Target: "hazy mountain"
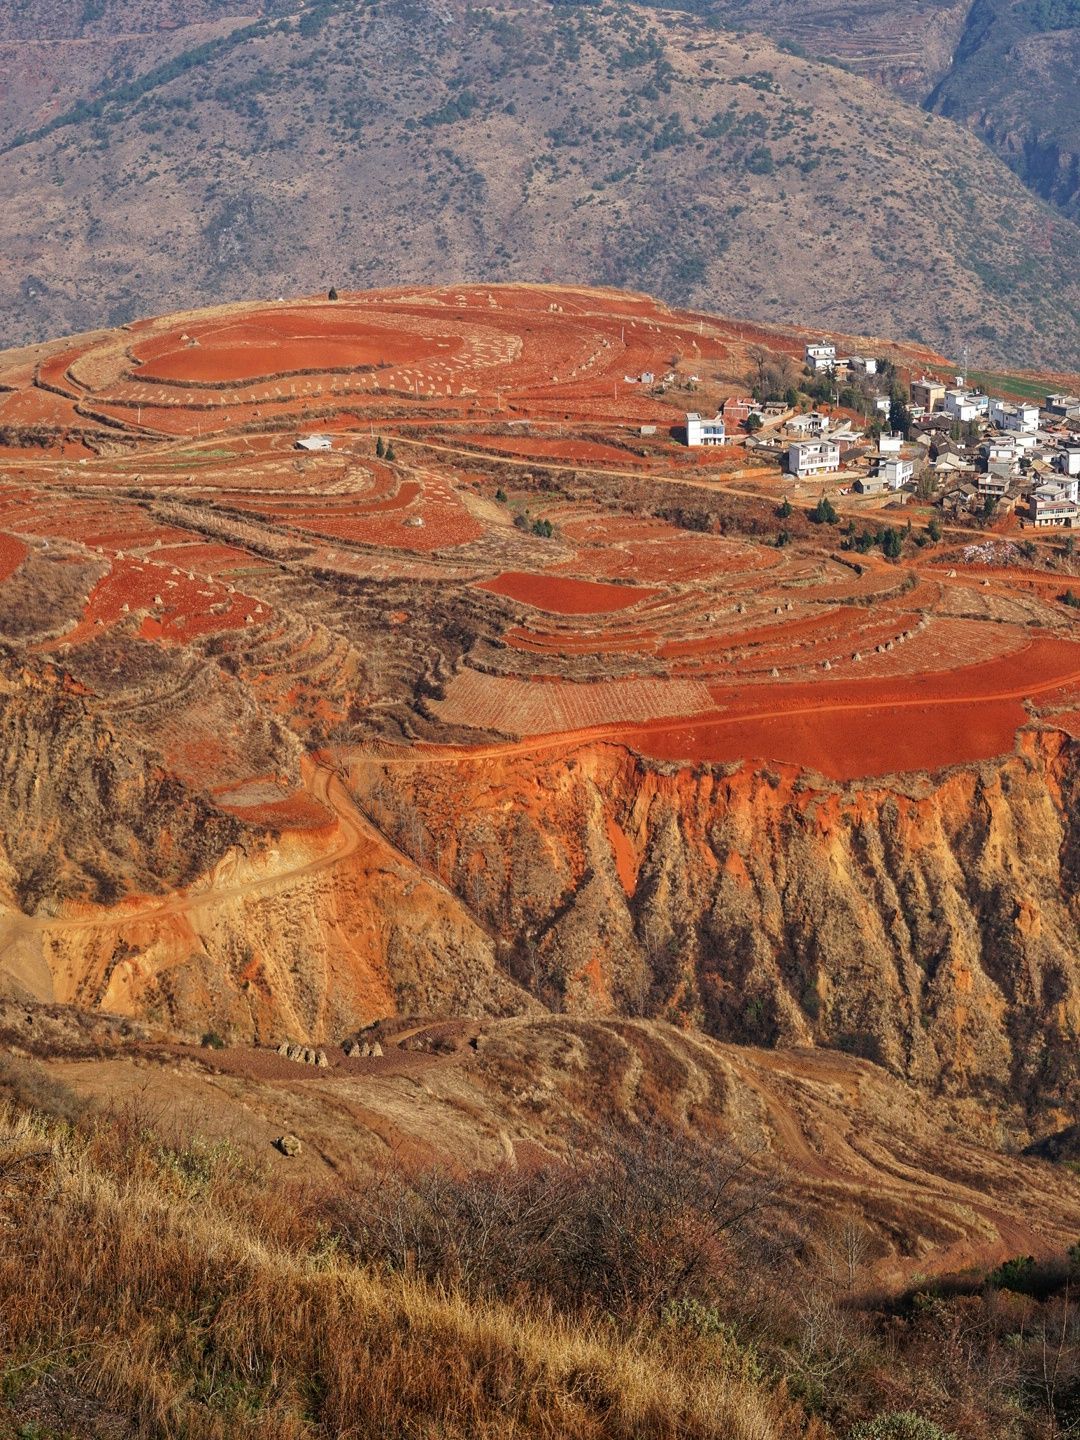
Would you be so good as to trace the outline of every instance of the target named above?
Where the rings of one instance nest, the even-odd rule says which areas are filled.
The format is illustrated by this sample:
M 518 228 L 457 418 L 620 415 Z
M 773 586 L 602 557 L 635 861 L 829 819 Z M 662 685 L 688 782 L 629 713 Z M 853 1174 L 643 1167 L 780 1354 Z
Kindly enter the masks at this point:
M 1080 364 L 1080 228 L 1057 220 L 970 134 L 886 94 L 870 81 L 722 29 L 709 18 L 611 5 L 465 9 L 407 0 L 361 6 L 326 0 L 289 16 L 213 3 L 150 5 L 132 30 L 127 7 L 91 0 L 80 21 L 40 0 L 6 15 L 8 73 L 19 75 L 21 128 L 0 157 L 0 249 L 9 262 L 0 279 L 9 342 L 219 298 L 405 280 L 549 278 L 624 284 L 738 313 L 869 333 L 904 333 L 999 363 Z M 49 45 L 23 43 L 28 32 L 58 37 Z

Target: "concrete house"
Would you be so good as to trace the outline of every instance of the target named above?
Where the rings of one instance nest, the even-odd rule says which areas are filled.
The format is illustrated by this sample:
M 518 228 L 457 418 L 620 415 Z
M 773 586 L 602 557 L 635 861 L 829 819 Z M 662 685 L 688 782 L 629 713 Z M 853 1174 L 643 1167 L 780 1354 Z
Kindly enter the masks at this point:
M 930 377 L 924 376 L 918 380 L 911 383 L 910 389 L 911 399 L 914 405 L 921 406 L 928 414 L 943 407 L 946 393 L 946 387 L 944 383 Z
M 805 414 L 796 415 L 784 427 L 790 432 L 798 436 L 819 437 L 829 428 L 829 421 L 827 417 L 816 411 L 812 411 Z
M 885 493 L 889 487 L 886 478 L 878 474 L 857 478 L 853 483 L 852 488 L 858 493 L 866 495 L 875 495 Z
M 1080 396 L 1064 394 L 1053 394 L 1046 397 L 1044 408 L 1051 414 L 1060 418 L 1073 419 L 1080 419 Z
M 704 420 L 697 412 L 688 412 L 686 416 L 686 442 L 688 446 L 723 446 L 726 442 L 726 435 L 723 417 L 719 415 L 710 420 Z
M 330 436 L 321 434 L 312 434 L 298 438 L 296 442 L 296 448 L 309 452 L 324 452 L 332 450 L 332 440 Z
M 805 363 L 815 374 L 823 373 L 835 368 L 836 364 L 836 349 L 835 345 L 824 340 L 817 343 L 807 344 L 804 351 Z
M 1013 404 L 1000 399 L 990 401 L 989 418 L 992 424 L 1005 431 L 1024 434 L 1033 434 L 1037 432 L 1039 424 L 1039 407 L 1035 404 L 1023 402 Z
M 838 471 L 840 463 L 840 449 L 836 443 L 830 440 L 818 439 L 790 443 L 788 450 L 788 472 L 798 478 L 802 478 Z
M 962 423 L 968 423 L 987 413 L 989 406 L 988 397 L 959 389 L 950 389 L 945 392 L 943 407 L 946 415 L 953 419 Z
M 1080 476 L 1080 446 L 1066 446 L 1055 458 L 1055 468 L 1068 477 Z
M 876 470 L 877 476 L 883 479 L 891 490 L 898 490 L 914 478 L 914 461 L 904 459 L 898 455 L 892 456 L 883 456 L 878 460 Z
M 1080 510 L 1076 502 L 1070 499 L 1063 486 L 1051 484 L 1037 487 L 1028 498 L 1028 509 L 1031 523 L 1037 528 L 1062 527 L 1072 528 L 1076 526 Z

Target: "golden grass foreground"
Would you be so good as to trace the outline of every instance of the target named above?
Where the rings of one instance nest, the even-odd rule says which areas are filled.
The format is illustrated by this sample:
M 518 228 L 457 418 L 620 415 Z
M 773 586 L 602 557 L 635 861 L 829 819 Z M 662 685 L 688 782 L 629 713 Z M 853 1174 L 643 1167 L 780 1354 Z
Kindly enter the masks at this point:
M 10 1400 L 47 1373 L 131 1419 L 140 1435 L 206 1440 L 311 1440 L 315 1437 L 500 1437 L 526 1436 L 775 1440 L 821 1433 L 778 1388 L 761 1382 L 718 1344 L 672 1336 L 625 1337 L 601 1320 L 585 1326 L 438 1291 L 424 1284 L 346 1263 L 301 1206 L 273 1191 L 225 1147 L 167 1148 L 132 1115 L 115 1115 L 80 1129 L 6 1110 L 0 1112 L 0 1333 L 4 1398 Z

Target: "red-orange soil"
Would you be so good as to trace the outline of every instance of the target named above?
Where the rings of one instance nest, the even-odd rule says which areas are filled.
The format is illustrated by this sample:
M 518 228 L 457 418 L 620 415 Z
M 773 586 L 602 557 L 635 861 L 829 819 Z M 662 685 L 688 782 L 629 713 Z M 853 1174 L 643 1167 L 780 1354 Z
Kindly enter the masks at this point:
M 506 572 L 481 584 L 479 588 L 517 600 L 534 608 L 564 615 L 589 615 L 623 610 L 661 592 L 651 588 L 610 584 L 571 579 L 562 576 L 534 573 Z
M 711 489 L 745 485 L 745 452 L 692 455 L 670 443 L 693 392 L 650 395 L 624 377 L 668 370 L 674 352 L 723 394 L 741 386 L 751 345 L 798 356 L 804 333 L 676 312 L 643 296 L 524 285 L 391 290 L 350 297 L 231 307 L 85 336 L 0 360 L 0 419 L 28 428 L 0 487 L 0 581 L 20 570 L 31 538 L 70 561 L 93 560 L 82 609 L 38 647 L 55 656 L 116 631 L 172 649 L 211 641 L 231 654 L 229 674 L 301 738 L 349 722 L 363 739 L 365 707 L 388 702 L 379 687 L 433 599 L 451 618 L 477 588 L 507 604 L 485 609 L 496 665 L 464 621 L 446 620 L 460 650 L 426 709 L 419 738 L 437 745 L 442 723 L 523 741 L 613 730 L 648 756 L 692 763 L 751 757 L 809 766 L 837 779 L 958 764 L 1009 751 L 1036 701 L 1041 722 L 1076 709 L 1073 616 L 1057 603 L 1058 576 L 1036 566 L 958 564 L 929 548 L 890 566 L 877 553 L 854 563 L 835 552 L 841 538 L 828 527 L 783 550 L 772 545 L 770 501 L 741 500 L 753 525 L 696 522 L 693 530 L 657 517 L 706 504 Z M 397 588 L 375 631 L 353 632 L 335 578 Z M 491 502 L 500 481 L 557 526 L 551 542 L 517 531 Z M 333 435 L 329 454 L 298 453 L 296 437 L 314 430 Z M 294 597 L 313 575 L 334 601 Z M 766 497 L 780 478 L 760 467 L 750 476 Z M 377 435 L 395 443 L 392 464 L 374 454 Z M 431 664 L 437 638 L 416 642 Z M 652 487 L 644 514 L 634 486 Z M 71 447 L 96 446 L 74 464 Z M 939 358 L 911 350 L 911 364 Z

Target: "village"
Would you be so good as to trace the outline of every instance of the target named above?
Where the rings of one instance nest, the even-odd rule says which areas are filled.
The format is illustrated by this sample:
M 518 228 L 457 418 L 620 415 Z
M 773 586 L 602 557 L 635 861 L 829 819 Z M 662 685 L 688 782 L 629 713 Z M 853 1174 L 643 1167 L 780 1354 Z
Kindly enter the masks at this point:
M 688 447 L 742 444 L 749 455 L 773 461 L 797 486 L 806 481 L 841 496 L 874 497 L 875 503 L 904 504 L 913 499 L 938 506 L 945 516 L 982 519 L 1012 516 L 1022 528 L 1074 528 L 1080 525 L 1080 395 L 1047 393 L 1040 402 L 993 397 L 956 374 L 951 380 L 918 373 L 905 385 L 890 362 L 860 355 L 840 356 L 834 343 L 822 340 L 805 345 L 802 376 L 778 375 L 762 366 L 750 395 L 728 397 L 713 418 L 687 412 L 685 438 Z

